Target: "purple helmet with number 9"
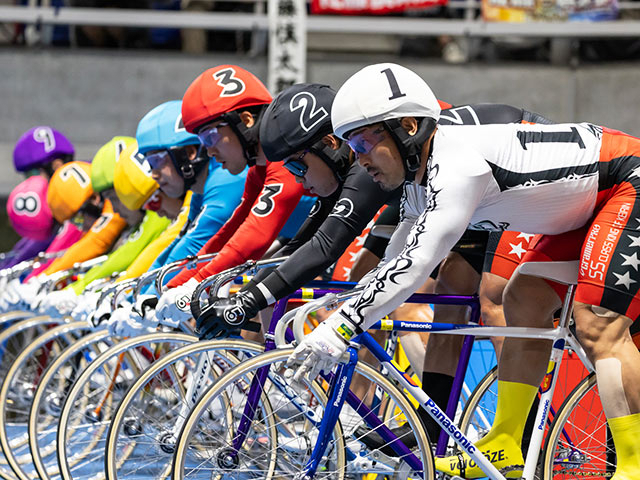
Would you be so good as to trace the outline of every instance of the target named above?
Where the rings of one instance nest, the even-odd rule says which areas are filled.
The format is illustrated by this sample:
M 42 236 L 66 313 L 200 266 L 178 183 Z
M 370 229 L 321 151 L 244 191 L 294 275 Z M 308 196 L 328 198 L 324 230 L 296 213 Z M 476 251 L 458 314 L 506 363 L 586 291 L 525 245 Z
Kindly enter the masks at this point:
M 75 152 L 73 145 L 63 134 L 49 126 L 36 126 L 25 132 L 20 138 L 14 147 L 13 156 L 15 169 L 20 172 L 25 172 L 36 168 L 45 167 L 56 159 L 60 159 L 64 162 L 71 161 Z

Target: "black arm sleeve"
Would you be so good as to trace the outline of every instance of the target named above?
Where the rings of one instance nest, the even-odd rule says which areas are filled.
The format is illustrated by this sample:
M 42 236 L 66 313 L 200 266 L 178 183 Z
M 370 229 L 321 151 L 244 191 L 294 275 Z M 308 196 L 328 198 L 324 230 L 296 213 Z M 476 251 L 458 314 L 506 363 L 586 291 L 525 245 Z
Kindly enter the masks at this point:
M 273 298 L 280 299 L 312 280 L 337 260 L 350 244 L 363 230 L 382 206 L 400 194 L 399 191 L 384 192 L 359 165 L 354 164 L 347 175 L 340 198 L 336 203 L 332 211 L 312 238 L 292 254 L 289 259 L 268 275 L 262 283 L 268 290 Z
M 330 214 L 336 202 L 340 195 L 340 189 L 336 193 L 327 198 L 319 197 L 312 208 L 306 220 L 301 226 L 295 236 L 272 256 L 274 258 L 290 255 L 310 240 Z M 276 267 L 266 269 L 261 269 L 258 273 L 242 290 L 246 290 L 265 279 Z

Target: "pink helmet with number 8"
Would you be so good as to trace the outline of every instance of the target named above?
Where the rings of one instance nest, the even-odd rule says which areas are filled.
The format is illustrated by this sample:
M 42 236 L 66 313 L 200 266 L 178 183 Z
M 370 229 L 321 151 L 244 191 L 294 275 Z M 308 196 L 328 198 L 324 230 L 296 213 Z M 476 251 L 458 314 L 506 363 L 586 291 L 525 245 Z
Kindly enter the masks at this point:
M 27 179 L 14 188 L 9 197 L 7 204 L 7 211 L 10 222 L 15 231 L 21 236 L 35 240 L 45 240 L 51 236 L 54 223 L 54 218 L 47 202 L 47 193 L 48 183 L 46 179 L 41 176 L 37 175 Z

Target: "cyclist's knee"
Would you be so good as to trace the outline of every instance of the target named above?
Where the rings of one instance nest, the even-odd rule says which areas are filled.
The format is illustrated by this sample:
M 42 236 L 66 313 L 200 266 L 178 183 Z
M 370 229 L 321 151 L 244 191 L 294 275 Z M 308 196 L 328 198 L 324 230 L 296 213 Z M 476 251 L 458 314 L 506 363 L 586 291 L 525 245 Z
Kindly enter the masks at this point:
M 628 335 L 628 327 L 632 321 L 626 317 L 607 309 L 578 302 L 575 302 L 574 309 L 574 314 L 576 329 L 576 334 L 585 351 L 591 360 L 595 360 L 611 356 L 611 352 L 616 350 L 618 345 L 623 342 Z
M 516 273 L 508 283 L 503 296 L 504 313 L 508 325 L 517 326 L 541 326 L 546 325 L 551 321 L 551 316 L 561 305 L 557 295 L 545 280 L 538 278 Z
M 436 293 L 469 295 L 477 292 L 480 280 L 480 276 L 468 262 L 460 255 L 452 251 L 441 263 L 436 281 Z

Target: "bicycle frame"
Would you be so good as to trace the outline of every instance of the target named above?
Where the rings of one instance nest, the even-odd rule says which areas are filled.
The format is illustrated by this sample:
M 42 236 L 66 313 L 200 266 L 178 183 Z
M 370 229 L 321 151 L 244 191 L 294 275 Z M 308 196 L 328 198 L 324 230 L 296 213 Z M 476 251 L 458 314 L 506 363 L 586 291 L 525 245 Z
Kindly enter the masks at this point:
M 531 338 L 553 340 L 553 345 L 541 397 L 523 473 L 523 480 L 533 480 L 545 426 L 562 359 L 565 344 L 569 344 L 588 368 L 592 367 L 580 345 L 570 332 L 568 326 L 575 294 L 575 285 L 570 285 L 564 301 L 561 318 L 558 327 L 552 329 L 519 327 L 491 327 L 437 323 L 408 322 L 393 320 L 385 320 L 377 322 L 370 328 L 387 330 L 445 332 L 449 334 L 496 336 L 502 336 L 516 338 Z M 388 371 L 391 376 L 423 407 L 442 428 L 491 480 L 507 480 L 457 427 L 451 417 L 441 410 L 426 393 L 405 374 L 396 368 L 391 358 L 366 331 L 354 339 L 348 350 L 349 360 L 346 364 L 340 364 L 331 383 L 331 400 L 327 405 L 321 424 L 318 442 L 303 472 L 304 478 L 312 478 L 318 465 L 345 399 L 357 361 L 357 350 L 362 346 L 366 347 Z M 412 455 L 406 456 L 409 450 L 387 427 L 376 426 L 367 415 L 362 417 L 370 428 L 378 428 L 378 433 L 415 471 L 422 472 L 422 466 L 414 463 L 419 460 Z

